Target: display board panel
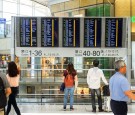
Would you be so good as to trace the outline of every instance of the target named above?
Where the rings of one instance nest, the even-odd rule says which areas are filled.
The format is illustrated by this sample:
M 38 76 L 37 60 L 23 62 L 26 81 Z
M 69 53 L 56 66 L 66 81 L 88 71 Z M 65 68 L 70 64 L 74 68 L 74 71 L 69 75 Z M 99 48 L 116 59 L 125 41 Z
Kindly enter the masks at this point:
M 58 46 L 59 41 L 58 37 L 59 39 L 59 19 L 57 18 L 41 18 L 41 47 L 58 47 L 59 45 Z
M 123 19 L 121 18 L 106 18 L 105 21 L 105 47 L 122 47 L 122 41 L 123 35 L 122 37 L 123 33 Z
M 80 18 L 63 18 L 63 24 L 62 22 L 63 27 L 62 28 L 63 30 L 62 35 L 63 33 L 62 39 L 63 37 L 63 47 L 80 47 Z
M 37 47 L 37 18 L 27 17 L 21 17 L 20 20 L 20 47 Z
M 101 47 L 101 35 L 102 37 L 101 32 L 101 28 L 102 22 L 101 18 L 84 18 L 84 47 Z
M 30 47 L 32 48 L 27 48 L 27 47 L 22 49 L 21 47 L 17 47 L 16 50 L 16 56 L 21 57 L 125 57 L 127 54 L 127 49 L 125 48 L 61 48 L 63 47 L 59 48 L 34 48 Z

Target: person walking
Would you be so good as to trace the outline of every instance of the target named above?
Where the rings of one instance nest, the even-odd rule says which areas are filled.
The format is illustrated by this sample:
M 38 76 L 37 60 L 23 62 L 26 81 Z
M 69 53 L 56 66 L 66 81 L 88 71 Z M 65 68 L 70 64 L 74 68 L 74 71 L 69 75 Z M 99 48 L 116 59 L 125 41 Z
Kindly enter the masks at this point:
M 75 109 L 73 108 L 74 96 L 74 91 L 77 87 L 78 86 L 78 82 L 77 73 L 75 69 L 74 70 L 74 65 L 71 63 L 69 63 L 66 70 L 64 71 L 63 76 L 64 80 L 63 78 L 65 84 L 64 95 L 64 104 L 63 109 L 66 110 L 68 95 L 69 93 L 70 95 L 70 109 L 71 111 Z
M 6 74 L 5 74 L 1 72 L 0 73 L 0 115 L 5 115 L 5 111 L 6 101 L 6 97 L 7 97 L 11 94 L 11 90 L 10 86 L 6 77 Z
M 126 74 L 126 65 L 124 61 L 123 60 L 119 60 L 115 62 L 115 71 L 116 71 L 114 75 L 110 78 L 109 82 L 109 86 L 111 99 L 111 107 L 112 111 L 114 114 L 115 115 L 127 115 L 128 109 L 127 104 L 127 100 L 128 102 L 129 98 L 135 100 L 135 93 L 134 95 L 130 89 L 130 85 L 127 79 L 124 75 Z
M 97 94 L 98 100 L 98 104 L 99 108 L 98 106 L 99 112 L 101 112 L 103 111 L 102 106 L 101 90 L 100 88 L 101 86 L 101 78 L 105 84 L 108 85 L 108 83 L 105 77 L 104 76 L 103 72 L 102 70 L 98 68 L 99 64 L 99 61 L 98 60 L 94 60 L 93 62 L 93 66 L 95 67 L 89 69 L 87 75 L 87 83 L 90 89 L 92 102 L 92 112 L 96 112 L 95 97 L 95 93 Z
M 9 113 L 11 109 L 11 106 L 12 104 L 15 110 L 17 115 L 21 115 L 21 114 L 16 102 L 16 97 L 19 92 L 19 81 L 20 77 L 19 72 L 17 68 L 17 64 L 16 66 L 15 62 L 11 61 L 10 63 L 9 61 L 8 68 L 7 75 L 6 75 L 11 88 L 12 92 L 9 96 L 8 104 L 7 108 L 7 112 L 6 115 L 9 115 Z

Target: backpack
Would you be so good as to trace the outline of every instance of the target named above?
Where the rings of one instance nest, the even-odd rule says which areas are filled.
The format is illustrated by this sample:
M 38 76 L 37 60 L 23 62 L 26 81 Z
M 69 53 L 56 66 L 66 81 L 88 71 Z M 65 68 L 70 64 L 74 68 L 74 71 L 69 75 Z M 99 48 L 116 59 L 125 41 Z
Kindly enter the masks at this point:
M 5 92 L 5 90 L 2 78 L 0 76 L 0 109 L 2 108 L 6 108 L 5 107 L 7 103 L 7 100 Z
M 73 78 L 72 74 L 67 74 L 67 75 L 64 80 L 65 86 L 66 87 L 73 87 L 74 85 L 74 76 Z
M 110 94 L 109 85 L 105 85 L 104 87 L 103 85 L 103 96 L 110 96 Z

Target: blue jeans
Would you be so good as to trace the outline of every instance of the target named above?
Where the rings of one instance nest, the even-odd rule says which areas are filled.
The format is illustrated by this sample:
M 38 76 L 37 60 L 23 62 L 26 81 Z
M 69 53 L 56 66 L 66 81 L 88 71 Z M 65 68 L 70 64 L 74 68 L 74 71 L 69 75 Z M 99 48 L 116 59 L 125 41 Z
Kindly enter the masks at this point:
M 74 96 L 74 87 L 68 88 L 66 87 L 64 90 L 64 108 L 66 109 L 67 102 L 68 98 L 68 94 L 70 94 L 70 108 L 73 108 Z
M 103 109 L 102 108 L 102 104 L 101 91 L 100 89 L 90 89 L 91 91 L 92 104 L 92 108 L 95 110 L 96 109 L 95 98 L 95 92 L 97 94 L 98 100 L 99 110 Z

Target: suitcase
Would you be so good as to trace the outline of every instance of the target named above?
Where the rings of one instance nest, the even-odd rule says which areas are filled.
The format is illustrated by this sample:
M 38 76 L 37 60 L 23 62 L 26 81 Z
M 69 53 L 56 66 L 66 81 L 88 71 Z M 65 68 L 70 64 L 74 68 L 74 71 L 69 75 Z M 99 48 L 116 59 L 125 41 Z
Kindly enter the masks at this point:
M 104 111 L 109 112 L 111 111 L 110 102 L 111 99 L 110 96 L 104 96 Z

